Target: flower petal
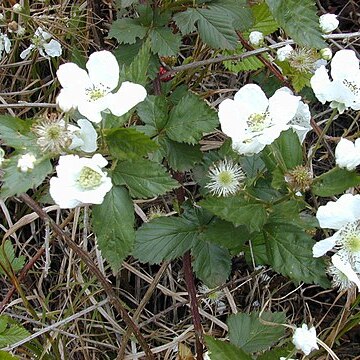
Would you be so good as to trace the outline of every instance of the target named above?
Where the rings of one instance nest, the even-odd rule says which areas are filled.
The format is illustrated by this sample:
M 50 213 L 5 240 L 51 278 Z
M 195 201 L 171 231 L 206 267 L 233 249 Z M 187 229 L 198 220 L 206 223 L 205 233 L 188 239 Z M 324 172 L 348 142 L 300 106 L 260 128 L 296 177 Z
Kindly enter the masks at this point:
M 359 61 L 356 56 L 355 52 L 352 50 L 339 50 L 334 56 L 331 63 L 331 75 L 333 80 L 337 80 L 341 81 L 344 79 L 351 80 L 354 75 L 355 74 L 359 73 Z
M 250 115 L 255 113 L 257 114 L 264 113 L 267 109 L 269 102 L 265 94 L 262 89 L 258 85 L 254 84 L 248 84 L 244 86 L 235 94 L 234 99 L 238 106 L 241 106 L 241 110 L 246 118 Z
M 332 236 L 328 238 L 317 242 L 313 247 L 312 252 L 313 250 L 313 257 L 318 258 L 316 257 L 320 257 L 324 255 L 329 251 L 335 247 L 336 243 L 336 236 Z
M 299 105 L 300 97 L 292 95 L 292 94 L 286 91 L 282 91 L 280 88 L 280 91 L 276 91 L 273 96 L 269 100 L 269 108 L 270 116 L 275 124 L 286 124 L 290 122 L 290 121 L 295 115 Z
M 86 66 L 88 70 L 91 81 L 95 86 L 101 85 L 107 88 L 108 92 L 112 91 L 118 86 L 119 78 L 119 66 L 117 61 L 114 55 L 110 51 L 102 50 L 104 51 L 93 52 L 90 56 Z
M 20 53 L 20 57 L 21 59 L 25 59 L 31 52 L 35 47 L 32 43 L 31 45 Z
M 340 141 L 337 145 L 335 151 L 336 164 L 341 168 L 345 168 L 350 171 L 354 170 L 360 163 L 360 147 L 355 147 L 355 144 L 349 140 L 342 137 Z M 359 145 L 360 144 L 360 139 L 357 139 Z
M 325 66 L 320 66 L 315 72 L 314 76 L 310 79 L 311 86 L 315 95 L 319 101 L 323 104 L 327 101 L 332 101 L 331 93 L 330 88 L 331 82 L 330 80 L 326 69 Z
M 110 92 L 109 94 L 105 96 L 94 101 L 81 101 L 78 105 L 78 111 L 84 116 L 91 121 L 95 123 L 99 123 L 102 119 L 101 112 L 109 108 L 110 106 L 110 102 L 112 98 L 112 94 Z
M 360 291 L 360 281 L 359 277 L 355 272 L 349 262 L 345 262 L 339 255 L 335 254 L 331 257 L 332 264 L 346 276 L 350 281 L 354 282 L 357 286 L 359 291 Z
M 62 52 L 62 48 L 60 43 L 57 41 L 53 39 L 47 44 L 44 44 L 43 46 L 45 51 L 48 56 L 52 57 L 56 57 L 61 56 Z
M 147 94 L 146 89 L 141 85 L 127 81 L 122 83 L 120 88 L 115 94 L 111 94 L 111 96 L 108 107 L 111 112 L 116 116 L 120 116 L 126 113 L 135 106 L 146 98 Z
M 67 63 L 59 66 L 59 68 L 56 73 L 60 83 L 63 88 L 68 88 L 72 89 L 76 91 L 84 92 L 85 89 L 93 86 L 88 75 L 86 71 L 74 63 Z
M 344 194 L 336 202 L 330 201 L 325 206 L 320 206 L 317 212 L 316 216 L 319 222 L 321 228 L 339 229 L 343 226 L 350 222 L 360 219 L 360 195 Z

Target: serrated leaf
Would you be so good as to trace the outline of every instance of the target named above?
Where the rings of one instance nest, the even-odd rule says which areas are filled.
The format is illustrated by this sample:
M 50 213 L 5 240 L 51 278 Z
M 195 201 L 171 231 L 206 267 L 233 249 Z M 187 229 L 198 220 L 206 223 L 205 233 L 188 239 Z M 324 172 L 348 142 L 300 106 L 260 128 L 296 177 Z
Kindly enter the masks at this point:
M 25 257 L 23 256 L 15 257 L 15 252 L 11 242 L 12 241 L 6 240 L 4 244 L 0 248 L 0 274 L 6 275 L 6 272 L 2 269 L 4 268 L 10 273 L 16 273 L 24 267 Z
M 197 241 L 191 252 L 194 258 L 193 261 L 193 267 L 197 277 L 210 288 L 214 288 L 223 284 L 229 277 L 231 269 L 231 257 L 228 250 L 216 244 L 205 241 Z
M 174 15 L 173 18 L 175 22 L 175 23 L 183 35 L 186 35 L 196 31 L 195 23 L 199 20 L 199 15 L 195 8 L 188 8 L 186 11 L 180 12 Z
M 155 128 L 159 131 L 165 126 L 168 119 L 168 104 L 166 98 L 163 96 L 158 96 L 148 95 L 144 101 L 139 104 L 137 108 L 137 112 L 140 118 L 145 124 L 150 125 Z
M 250 57 L 240 60 L 234 60 L 224 61 L 223 63 L 226 68 L 230 71 L 236 73 L 243 71 L 254 71 L 264 67 L 265 65 L 255 56 L 250 56 Z M 234 54 L 229 54 L 232 55 Z
M 144 159 L 134 159 L 136 160 L 131 160 L 119 162 L 114 170 L 112 178 L 114 183 L 117 185 L 127 185 L 133 198 L 147 198 L 161 195 L 179 186 L 179 183 L 170 177 L 165 168 L 160 164 Z
M 205 340 L 211 356 L 211 360 L 252 360 L 252 357 L 244 352 L 242 349 L 228 342 L 223 341 L 214 339 L 214 338 L 209 336 L 205 336 Z
M 267 219 L 267 214 L 263 204 L 253 203 L 246 200 L 241 196 L 232 196 L 230 197 L 210 197 L 200 201 L 200 205 L 224 220 L 232 222 L 235 226 L 244 225 L 251 231 L 259 231 L 265 223 Z
M 147 76 L 150 60 L 151 55 L 150 50 L 150 46 L 148 41 L 145 41 L 133 60 L 129 66 L 129 67 L 125 68 L 124 79 L 144 86 L 146 85 L 148 76 Z
M 199 229 L 199 225 L 186 218 L 180 217 L 161 217 L 144 224 L 137 230 L 133 255 L 134 257 L 138 258 L 141 262 L 145 263 L 149 262 L 150 264 L 159 263 L 165 260 L 172 260 L 183 255 L 186 251 L 190 249 L 198 235 Z
M 0 115 L 0 137 L 4 145 L 12 147 L 19 150 L 27 149 L 29 150 L 35 147 L 37 148 L 36 143 L 36 137 L 31 131 L 32 122 L 28 120 L 29 121 L 22 120 L 18 118 L 7 115 Z
M 134 44 L 137 38 L 142 39 L 144 38 L 146 34 L 148 29 L 139 23 L 138 19 L 123 18 L 117 20 L 112 23 L 109 33 L 108 38 L 114 38 L 121 44 Z
M 312 192 L 316 195 L 325 197 L 326 196 L 330 196 L 337 195 L 342 193 L 346 190 L 352 187 L 358 186 L 360 183 L 360 176 L 354 171 L 351 172 L 337 167 L 321 175 L 315 179 L 312 188 Z
M 319 25 L 319 19 L 315 12 L 317 11 L 314 0 L 304 0 L 300 1 L 294 0 L 266 0 L 267 3 L 272 14 L 280 26 L 284 29 L 288 36 L 292 38 L 296 43 L 300 45 L 318 49 L 326 47 L 327 45 L 322 36 Z
M 322 258 L 314 258 L 312 252 L 312 247 L 316 242 L 300 228 L 290 224 L 280 223 L 271 223 L 264 226 L 264 232 L 268 257 L 270 264 L 274 270 L 288 277 L 296 282 L 314 283 L 326 287 L 330 284 L 325 274 L 325 264 Z
M 169 139 L 165 138 L 161 143 L 165 150 L 166 154 L 166 158 L 171 168 L 177 171 L 183 172 L 192 168 L 197 163 L 201 161 L 203 155 L 200 149 L 200 145 L 192 145 L 176 142 Z
M 106 132 L 106 140 L 110 153 L 114 156 L 119 159 L 126 159 L 140 157 L 145 155 L 158 149 L 158 145 L 147 136 L 133 128 L 118 128 Z
M 51 172 L 53 168 L 50 160 L 46 158 L 40 159 L 36 162 L 33 170 L 26 172 L 21 172 L 17 167 L 18 160 L 21 155 L 16 155 L 9 160 L 4 168 L 5 173 L 2 179 L 3 183 L 0 193 L 2 197 L 7 197 L 23 193 L 32 188 L 35 188 L 41 184 L 47 175 Z
M 165 127 L 166 133 L 171 140 L 193 144 L 197 143 L 202 137 L 204 133 L 212 131 L 218 126 L 218 117 L 216 112 L 202 100 L 192 93 L 187 93 L 171 111 L 169 119 Z
M 298 93 L 305 87 L 310 87 L 310 80 L 313 75 L 314 74 L 308 73 L 300 72 L 296 72 L 289 76 L 289 77 L 293 86 L 295 91 Z
M 293 346 L 289 345 L 287 347 L 283 348 L 276 348 L 266 352 L 257 357 L 257 360 L 270 360 L 279 359 L 282 357 L 286 358 L 288 355 L 288 357 L 292 355 Z
M 2 323 L 4 322 L 8 325 L 4 328 L 2 325 L 2 330 L 0 333 L 0 348 L 6 347 L 6 346 L 14 344 L 30 335 L 30 334 L 26 329 L 19 325 L 13 323 L 9 323 L 9 322 L 6 316 L 2 316 L 1 315 L 0 320 Z
M 181 38 L 180 34 L 173 34 L 171 29 L 163 27 L 157 27 L 152 29 L 150 33 L 151 47 L 152 51 L 160 56 L 174 56 L 178 54 L 181 42 Z
M 97 242 L 103 256 L 109 263 L 114 272 L 119 270 L 123 261 L 130 253 L 133 247 L 135 238 L 134 219 L 135 221 L 133 204 L 127 190 L 123 187 L 114 186 L 106 195 L 102 204 L 94 206 L 92 213 L 94 230 L 97 236 Z
M 241 347 L 245 351 L 251 353 L 262 351 L 268 348 L 279 340 L 284 335 L 285 329 L 283 326 L 268 326 L 260 322 L 259 317 L 259 313 L 255 312 L 250 314 L 240 313 L 232 315 L 228 318 L 229 336 L 230 342 L 237 346 Z M 262 319 L 271 322 L 281 324 L 286 322 L 286 316 L 284 312 L 270 313 L 272 312 L 263 312 L 261 316 Z
M 268 35 L 276 31 L 279 27 L 277 23 L 271 13 L 268 6 L 264 1 L 263 3 L 257 4 L 251 7 L 254 19 L 254 24 L 252 28 L 248 31 L 257 31 L 261 32 L 265 35 Z

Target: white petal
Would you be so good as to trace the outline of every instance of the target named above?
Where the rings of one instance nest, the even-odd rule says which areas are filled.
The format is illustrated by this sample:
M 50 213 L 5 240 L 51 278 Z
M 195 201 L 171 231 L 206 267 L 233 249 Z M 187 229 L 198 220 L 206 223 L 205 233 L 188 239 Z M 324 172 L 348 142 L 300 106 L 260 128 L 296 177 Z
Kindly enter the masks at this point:
M 94 154 L 92 158 L 92 160 L 95 164 L 101 168 L 105 167 L 108 163 L 108 161 L 100 154 Z
M 99 123 L 102 119 L 101 112 L 109 108 L 112 94 L 109 94 L 105 96 L 94 101 L 81 101 L 78 105 L 78 111 L 85 117 L 91 121 L 95 123 Z
M 346 276 L 350 281 L 354 282 L 357 286 L 359 291 L 360 291 L 360 281 L 359 277 L 355 272 L 349 262 L 344 262 L 342 258 L 338 255 L 336 254 L 331 257 L 332 264 Z
M 360 195 L 344 194 L 336 202 L 330 201 L 324 206 L 320 206 L 317 212 L 316 216 L 319 222 L 321 228 L 339 229 L 343 226 L 350 222 L 360 219 Z
M 21 59 L 25 59 L 35 47 L 32 43 L 28 48 L 24 50 L 20 53 L 20 57 Z
M 334 80 L 341 80 L 346 79 L 351 80 L 353 74 L 359 73 L 359 61 L 356 56 L 355 52 L 352 50 L 339 50 L 334 56 L 331 62 L 331 75 Z
M 11 43 L 7 35 L 6 34 L 3 36 L 4 46 L 5 52 L 8 53 L 10 52 L 11 44 Z
M 126 81 L 122 83 L 120 89 L 114 94 L 112 94 L 108 108 L 115 116 L 120 116 L 126 113 L 135 106 L 146 98 L 147 94 L 146 89 L 141 85 Z
M 49 33 L 45 31 L 40 27 L 39 26 L 35 32 L 35 36 L 38 37 L 40 37 L 45 40 L 48 40 L 52 38 L 52 35 Z
M 97 133 L 95 129 L 91 123 L 88 120 L 84 119 L 79 119 L 77 122 L 80 127 L 81 131 L 81 135 L 84 143 L 83 144 L 80 148 L 82 151 L 87 152 L 94 152 L 97 148 Z
M 241 154 L 248 156 L 258 153 L 264 149 L 266 145 L 261 143 L 256 139 L 258 138 L 254 138 L 246 141 L 242 141 L 236 142 L 238 141 L 233 141 L 232 146 L 234 150 Z
M 62 89 L 56 99 L 56 102 L 60 109 L 65 112 L 68 112 L 73 109 L 76 109 L 78 104 L 78 98 L 74 96 L 73 92 L 68 89 Z
M 243 139 L 245 133 L 245 129 L 247 126 L 245 118 L 241 114 L 241 109 L 238 104 L 238 103 L 231 99 L 226 99 L 220 103 L 218 115 L 222 130 L 225 134 L 233 139 L 233 142 Z
M 84 92 L 86 88 L 91 88 L 92 84 L 86 71 L 74 63 L 66 63 L 59 66 L 59 68 L 56 73 L 60 83 L 63 88 L 67 88 L 74 89 L 74 91 L 80 91 Z
M 360 163 L 360 147 L 355 147 L 355 144 L 349 140 L 342 137 L 340 141 L 337 145 L 335 151 L 336 164 L 340 167 L 345 168 L 350 171 L 354 170 Z
M 269 102 L 265 94 L 262 89 L 258 85 L 254 84 L 248 84 L 244 86 L 235 94 L 234 99 L 238 106 L 241 106 L 241 111 L 244 112 L 244 116 L 248 117 L 248 115 L 255 114 L 264 113 L 267 109 Z
M 325 66 L 320 66 L 315 72 L 314 76 L 310 79 L 311 86 L 318 100 L 323 104 L 327 101 L 329 101 L 333 100 L 330 94 L 329 89 L 331 82 L 330 80 L 326 69 Z
M 72 187 L 68 185 L 68 186 L 65 185 L 63 180 L 56 177 L 50 178 L 50 187 L 49 191 L 51 196 L 56 204 L 61 208 L 73 208 L 81 204 L 81 202 L 74 198 L 74 192 Z
M 52 39 L 48 44 L 44 44 L 43 46 L 45 51 L 48 56 L 52 57 L 56 57 L 61 56 L 62 52 L 62 48 L 60 43 L 57 41 Z
M 295 115 L 299 104 L 300 98 L 289 93 L 285 91 L 277 91 L 269 100 L 269 108 L 270 116 L 275 124 L 287 124 Z
M 301 101 L 300 100 L 299 105 L 297 111 L 293 119 L 289 123 L 291 127 L 297 134 L 301 143 L 305 140 L 307 134 L 312 128 L 310 124 L 311 114 L 308 105 Z
M 102 84 L 109 92 L 113 90 L 118 86 L 119 78 L 119 66 L 117 61 L 114 55 L 110 51 L 103 50 L 103 51 L 94 52 L 90 56 L 86 66 L 88 70 L 91 81 L 95 86 Z
M 336 244 L 336 236 L 332 236 L 328 238 L 317 242 L 313 247 L 312 252 L 313 250 L 313 257 L 317 258 L 322 256 L 332 249 L 333 249 Z

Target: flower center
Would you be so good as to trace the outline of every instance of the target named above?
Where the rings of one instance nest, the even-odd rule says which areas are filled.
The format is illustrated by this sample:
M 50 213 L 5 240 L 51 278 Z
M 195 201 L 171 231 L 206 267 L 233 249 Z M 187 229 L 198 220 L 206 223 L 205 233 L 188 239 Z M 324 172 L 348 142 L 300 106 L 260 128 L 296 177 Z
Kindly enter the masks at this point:
M 357 255 L 360 254 L 360 221 L 355 221 L 355 222 L 347 224 L 341 232 L 341 236 L 340 245 L 350 253 L 353 255 Z
M 80 174 L 78 181 L 80 185 L 83 189 L 92 189 L 98 187 L 101 183 L 102 176 L 96 171 L 90 168 L 91 167 L 84 166 L 81 171 Z
M 267 112 L 263 112 L 265 113 L 256 113 L 249 116 L 247 123 L 252 132 L 256 132 L 263 131 L 266 127 L 268 123 L 269 117 L 269 113 Z
M 360 90 L 358 86 L 355 82 L 347 80 L 346 78 L 345 80 L 344 78 L 343 83 L 353 94 L 357 96 L 359 94 L 359 90 Z
M 234 181 L 234 177 L 232 173 L 228 171 L 223 171 L 218 174 L 218 178 L 219 184 L 221 184 L 223 186 L 228 186 Z
M 54 126 L 50 126 L 47 130 L 46 135 L 48 139 L 55 140 L 59 139 L 60 135 L 62 135 L 64 131 L 63 127 L 62 127 L 58 125 L 52 125 Z
M 85 89 L 85 93 L 88 97 L 90 101 L 95 101 L 103 97 L 109 93 L 110 90 L 101 84 L 97 86 L 93 85 L 93 87 Z

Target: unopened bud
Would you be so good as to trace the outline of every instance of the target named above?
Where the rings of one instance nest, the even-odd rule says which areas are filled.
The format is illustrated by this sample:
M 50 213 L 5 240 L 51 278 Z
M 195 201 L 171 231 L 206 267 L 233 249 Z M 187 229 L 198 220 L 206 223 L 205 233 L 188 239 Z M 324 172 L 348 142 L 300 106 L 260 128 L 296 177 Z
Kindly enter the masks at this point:
M 332 52 L 330 48 L 324 48 L 320 50 L 320 54 L 322 59 L 326 60 L 330 60 L 332 57 Z

